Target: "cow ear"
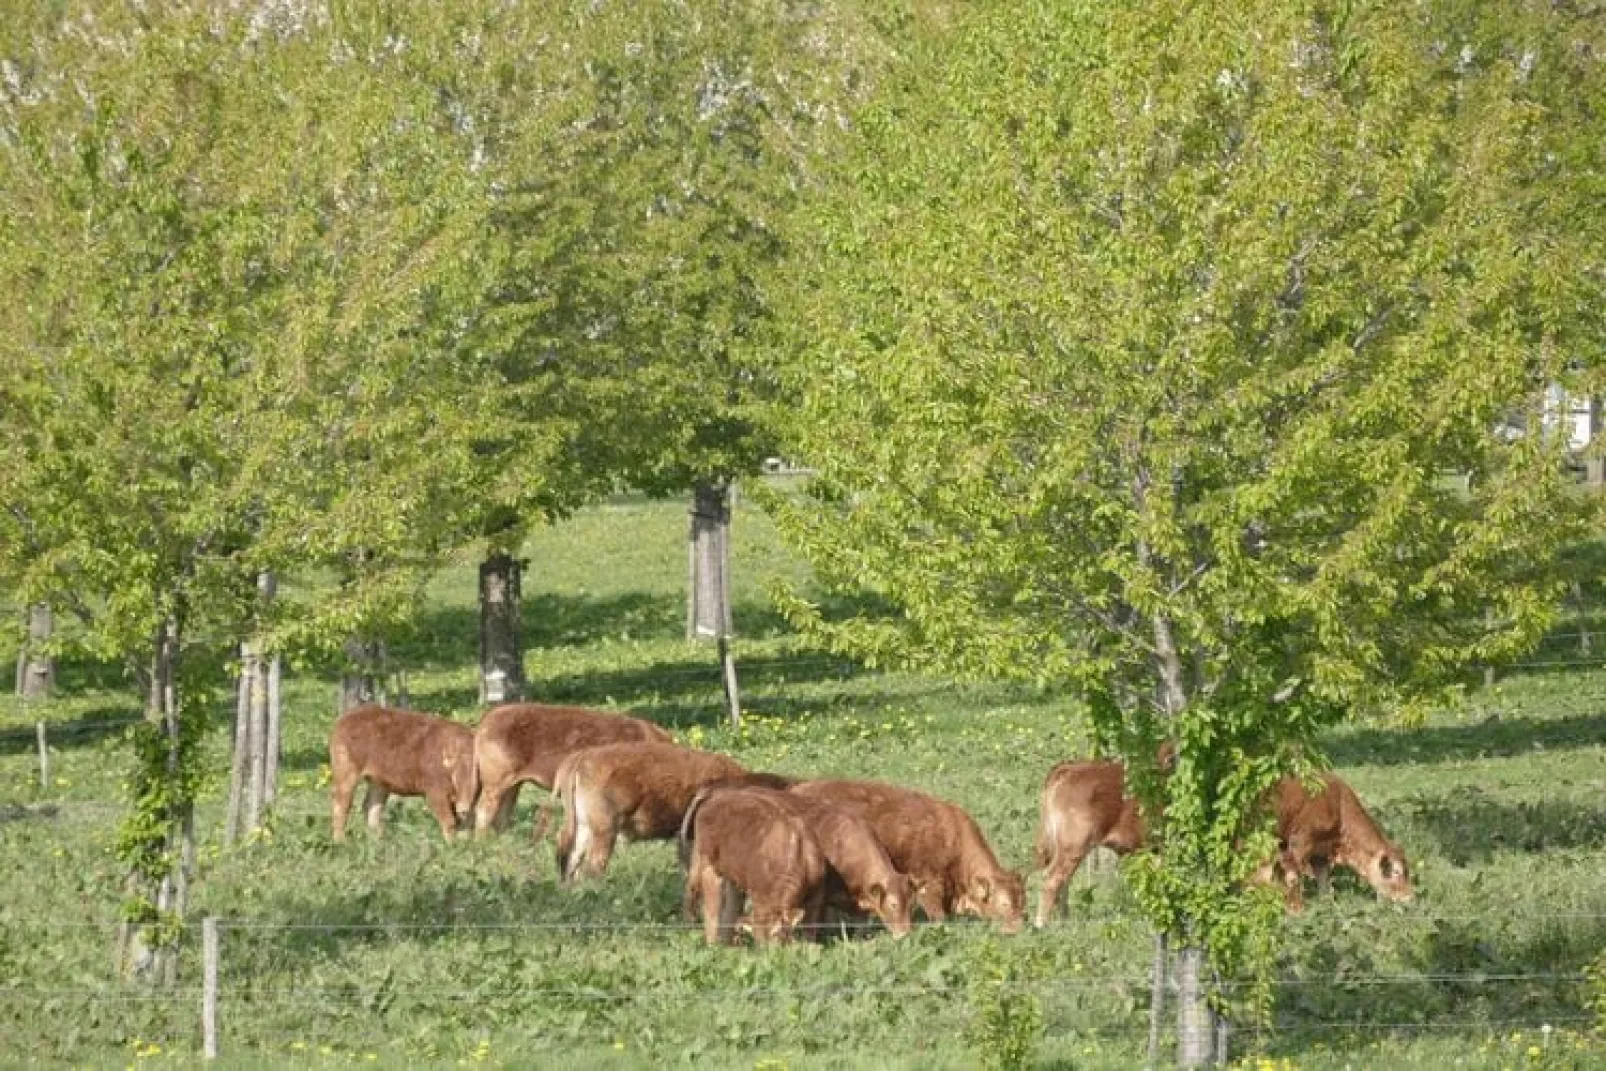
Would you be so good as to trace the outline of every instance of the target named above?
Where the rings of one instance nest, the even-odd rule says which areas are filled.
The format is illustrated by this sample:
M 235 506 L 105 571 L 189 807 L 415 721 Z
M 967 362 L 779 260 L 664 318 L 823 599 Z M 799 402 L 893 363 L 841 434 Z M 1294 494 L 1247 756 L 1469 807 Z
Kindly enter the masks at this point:
M 876 882 L 871 885 L 867 891 L 868 895 L 874 906 L 878 910 L 884 907 L 886 896 L 886 888 L 882 883 Z
M 985 876 L 978 876 L 972 882 L 972 898 L 978 903 L 985 903 L 989 900 L 992 890 L 991 882 Z

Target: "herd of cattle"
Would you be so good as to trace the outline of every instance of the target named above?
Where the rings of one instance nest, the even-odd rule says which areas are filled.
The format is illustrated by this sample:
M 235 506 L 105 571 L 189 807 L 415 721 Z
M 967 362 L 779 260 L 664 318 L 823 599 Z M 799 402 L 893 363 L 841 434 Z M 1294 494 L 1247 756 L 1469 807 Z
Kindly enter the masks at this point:
M 565 810 L 556 850 L 563 882 L 604 873 L 617 840 L 678 839 L 685 876 L 684 915 L 692 920 L 700 909 L 708 942 L 729 942 L 741 926 L 759 942 L 787 940 L 797 930 L 818 932 L 830 919 L 863 920 L 873 915 L 896 937 L 909 933 L 914 907 L 935 922 L 957 913 L 997 920 L 1007 934 L 1020 930 L 1027 901 L 1023 876 L 1002 866 L 973 818 L 956 805 L 912 789 L 874 781 L 807 779 L 748 770 L 726 756 L 677 746 L 662 728 L 635 717 L 574 707 L 519 703 L 495 707 L 474 728 L 432 715 L 369 704 L 339 718 L 329 738 L 333 837 L 342 840 L 355 789 L 366 780 L 365 810 L 370 829 L 379 831 L 388 795 L 423 795 L 448 839 L 468 825 L 478 836 L 509 825 L 521 786 L 531 781 L 553 792 Z M 1261 881 L 1283 880 L 1290 909 L 1299 910 L 1304 877 L 1326 882 L 1333 866 L 1350 867 L 1386 898 L 1409 901 L 1413 892 L 1406 862 L 1343 781 L 1330 773 L 1314 795 L 1296 778 L 1283 779 L 1273 794 L 1280 851 L 1260 869 Z M 1101 845 L 1124 855 L 1143 845 L 1145 825 L 1118 762 L 1064 762 L 1052 768 L 1043 787 L 1035 866 L 1045 870 L 1035 922 L 1045 926 L 1082 859 Z M 538 808 L 536 836 L 545 836 L 548 812 Z

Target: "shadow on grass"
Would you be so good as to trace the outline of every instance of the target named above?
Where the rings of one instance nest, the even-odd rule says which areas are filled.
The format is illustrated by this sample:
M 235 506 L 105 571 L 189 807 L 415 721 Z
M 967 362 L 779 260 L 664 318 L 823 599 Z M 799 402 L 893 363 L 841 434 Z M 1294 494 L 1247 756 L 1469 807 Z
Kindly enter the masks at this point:
M 48 746 L 57 751 L 91 746 L 108 737 L 122 733 L 131 725 L 141 720 L 135 709 L 125 705 L 98 707 L 83 711 L 73 719 L 47 720 L 46 731 Z M 32 725 L 0 731 L 0 755 L 11 755 L 36 752 L 37 746 L 36 729 Z
M 1326 748 L 1329 759 L 1338 767 L 1407 765 L 1530 754 L 1539 749 L 1558 750 L 1606 746 L 1606 712 L 1545 719 L 1491 716 L 1474 724 L 1423 727 L 1414 729 L 1361 729 L 1332 738 Z
M 617 866 L 601 878 L 566 887 L 556 883 L 551 836 L 528 848 L 533 857 L 530 877 L 480 873 L 379 884 L 367 889 L 327 890 L 321 895 L 286 894 L 266 902 L 261 917 L 287 920 L 284 929 L 269 925 L 258 927 L 264 949 L 270 946 L 276 959 L 290 953 L 293 960 L 308 952 L 333 953 L 358 945 L 377 945 L 402 940 L 417 943 L 456 942 L 474 938 L 550 942 L 571 941 L 613 934 L 631 934 L 645 942 L 662 932 L 684 929 L 678 909 L 684 884 L 674 864 L 623 874 Z M 363 845 L 361 832 L 354 830 L 355 840 L 328 848 L 352 855 L 354 868 L 370 865 L 373 845 Z M 463 841 L 439 850 L 472 854 L 483 845 Z M 524 828 L 504 836 L 528 838 Z
M 1597 848 L 1606 842 L 1606 809 L 1565 800 L 1548 800 L 1512 802 L 1496 799 L 1475 786 L 1462 786 L 1437 799 L 1403 804 L 1411 810 L 1411 821 L 1438 841 L 1441 853 L 1455 866 L 1464 867 L 1502 853 L 1536 854 L 1554 850 Z
M 685 602 L 679 596 L 632 592 L 605 597 L 537 593 L 524 599 L 521 608 L 522 639 L 527 650 L 582 647 L 608 639 L 678 639 L 685 635 Z M 479 618 L 477 608 L 459 606 L 430 608 L 392 640 L 392 650 L 402 663 L 417 668 L 448 668 L 474 664 L 478 657 Z M 786 622 L 767 602 L 741 600 L 732 608 L 738 635 L 756 638 L 786 633 Z

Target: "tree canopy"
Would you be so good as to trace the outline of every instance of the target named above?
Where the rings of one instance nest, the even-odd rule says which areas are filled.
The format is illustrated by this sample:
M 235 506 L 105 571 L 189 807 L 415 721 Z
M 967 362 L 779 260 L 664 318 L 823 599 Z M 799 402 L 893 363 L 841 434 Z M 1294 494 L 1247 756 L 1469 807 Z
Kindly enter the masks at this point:
M 1598 363 L 1602 340 L 1601 114 L 1605 45 L 1597 19 L 1550 4 L 1244 2 L 1223 4 L 980 4 L 919 36 L 885 91 L 859 112 L 833 187 L 798 234 L 809 250 L 790 274 L 791 374 L 803 400 L 790 425 L 795 450 L 821 471 L 806 500 L 773 503 L 820 573 L 842 588 L 877 592 L 895 613 L 836 624 L 794 599 L 793 617 L 842 648 L 883 658 L 1070 684 L 1086 699 L 1097 739 L 1130 762 L 1152 811 L 1163 804 L 1164 861 L 1144 881 L 1159 923 L 1228 949 L 1235 889 L 1260 856 L 1240 847 L 1259 827 L 1253 806 L 1276 777 L 1313 758 L 1315 730 L 1353 712 L 1400 711 L 1453 683 L 1469 663 L 1524 648 L 1553 620 L 1555 548 L 1578 532 L 1584 511 L 1537 419 L 1544 384 Z M 1161 783 L 1152 773 L 1161 740 L 1176 744 L 1176 770 Z

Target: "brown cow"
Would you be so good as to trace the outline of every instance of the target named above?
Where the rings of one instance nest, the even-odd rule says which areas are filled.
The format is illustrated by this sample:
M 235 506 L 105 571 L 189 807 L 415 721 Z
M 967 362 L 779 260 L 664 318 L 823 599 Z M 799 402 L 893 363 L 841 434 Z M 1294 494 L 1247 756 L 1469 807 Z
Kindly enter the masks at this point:
M 618 742 L 639 741 L 671 742 L 668 732 L 651 723 L 624 715 L 571 706 L 520 703 L 498 706 L 485 714 L 476 732 L 476 760 L 482 789 L 475 820 L 476 834 L 482 836 L 491 829 L 505 829 L 510 820 L 523 782 L 531 781 L 551 791 L 558 766 L 566 756 L 583 748 Z M 543 837 L 548 824 L 548 812 L 538 807 L 534 836 Z
M 731 938 L 743 892 L 751 899 L 751 929 L 757 943 L 786 942 L 800 923 L 818 921 L 823 907 L 827 866 L 825 856 L 796 807 L 787 805 L 782 792 L 751 788 L 727 788 L 706 797 L 689 820 L 693 846 L 686 882 L 686 903 L 701 902 L 707 943 L 727 943 Z
M 1309 873 L 1325 888 L 1334 865 L 1352 869 L 1382 897 L 1399 902 L 1409 902 L 1415 897 L 1406 860 L 1399 848 L 1387 839 L 1362 805 L 1352 788 L 1335 774 L 1323 775 L 1323 788 L 1313 796 L 1298 778 L 1283 778 L 1276 787 L 1275 801 L 1280 852 L 1275 864 L 1281 869 L 1289 909 L 1296 912 L 1303 909 L 1302 878 Z M 1268 862 L 1256 876 L 1262 880 L 1269 880 L 1273 866 Z
M 369 828 L 376 834 L 382 830 L 384 805 L 388 794 L 425 796 L 445 836 L 450 840 L 458 824 L 470 821 L 478 786 L 474 756 L 474 733 L 469 727 L 444 718 L 371 704 L 356 708 L 339 717 L 330 735 L 329 748 L 332 783 L 332 836 L 335 841 L 343 840 L 353 795 L 359 782 L 368 781 L 364 804 Z
M 999 920 L 1005 933 L 1017 933 L 1023 921 L 1025 893 L 1021 875 L 1002 867 L 972 817 L 955 805 L 920 792 L 879 782 L 840 780 L 806 781 L 790 790 L 849 810 L 867 819 L 895 868 L 909 877 L 918 889 L 917 902 L 930 920 L 941 921 L 954 911 Z
M 675 838 L 686 811 L 699 788 L 713 781 L 745 775 L 748 771 L 725 756 L 654 742 L 610 744 L 574 752 L 559 767 L 554 786 L 565 807 L 565 820 L 556 845 L 561 880 L 569 882 L 582 873 L 592 876 L 605 872 L 618 835 L 634 840 Z
M 794 812 L 804 823 L 824 853 L 828 867 L 826 877 L 826 906 L 855 919 L 874 913 L 895 937 L 905 937 L 912 929 L 910 915 L 917 890 L 908 876 L 897 871 L 868 821 L 856 813 L 813 796 L 785 791 L 788 784 L 768 786 L 777 802 Z M 681 827 L 680 840 L 683 863 L 689 867 L 696 816 L 709 798 L 743 782 L 775 775 L 757 775 L 732 782 L 716 782 L 700 790 L 689 807 Z M 696 902 L 689 898 L 683 905 L 687 919 L 694 917 Z M 688 881 L 687 892 L 694 895 L 697 888 Z
M 1280 851 L 1255 874 L 1258 881 L 1269 882 L 1280 869 L 1290 910 L 1302 910 L 1302 876 L 1313 875 L 1325 884 L 1332 865 L 1344 865 L 1355 870 L 1382 895 L 1399 901 L 1412 898 L 1406 863 L 1398 849 L 1385 839 L 1348 785 L 1334 774 L 1327 774 L 1324 791 L 1312 797 L 1295 777 L 1283 778 L 1273 790 Z M 1056 765 L 1045 780 L 1036 861 L 1038 867 L 1047 867 L 1035 925 L 1046 926 L 1064 887 L 1088 853 L 1102 845 L 1126 855 L 1143 845 L 1147 833 L 1135 799 L 1125 794 L 1124 766 L 1116 762 L 1072 762 Z
M 1116 761 L 1060 762 L 1047 775 L 1041 797 L 1041 819 L 1036 845 L 1035 866 L 1046 869 L 1034 925 L 1045 927 L 1061 898 L 1062 891 L 1088 854 L 1103 845 L 1124 856 L 1142 846 L 1147 833 L 1135 798 L 1126 795 L 1124 766 Z

